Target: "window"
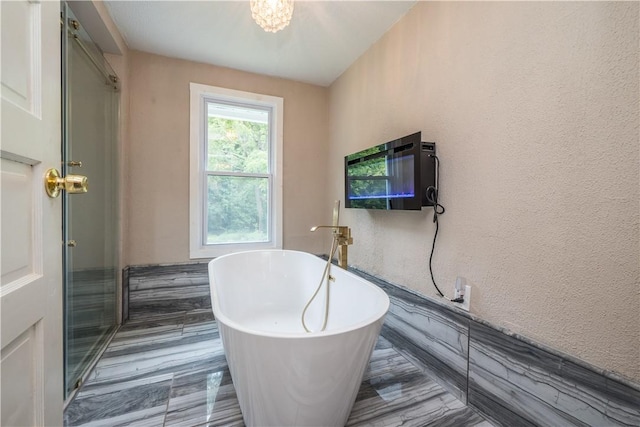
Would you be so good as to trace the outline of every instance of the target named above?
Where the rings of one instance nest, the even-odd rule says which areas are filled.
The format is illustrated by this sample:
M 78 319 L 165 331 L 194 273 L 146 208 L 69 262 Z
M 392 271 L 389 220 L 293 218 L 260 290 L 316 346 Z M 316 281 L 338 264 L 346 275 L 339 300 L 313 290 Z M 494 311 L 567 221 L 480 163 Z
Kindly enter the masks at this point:
M 282 248 L 282 135 L 283 99 L 275 97 L 191 83 L 190 120 L 191 133 L 190 154 L 190 258 L 208 258 L 242 250 Z

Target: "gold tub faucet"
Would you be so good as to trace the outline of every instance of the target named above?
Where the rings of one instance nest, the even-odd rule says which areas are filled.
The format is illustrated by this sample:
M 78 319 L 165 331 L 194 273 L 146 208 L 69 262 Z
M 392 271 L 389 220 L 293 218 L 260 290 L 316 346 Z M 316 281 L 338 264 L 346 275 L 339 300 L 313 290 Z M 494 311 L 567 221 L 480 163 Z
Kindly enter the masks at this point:
M 333 237 L 337 242 L 338 246 L 338 263 L 341 268 L 347 269 L 348 245 L 353 244 L 353 239 L 351 235 L 351 231 L 349 227 L 345 226 L 329 226 L 322 225 L 318 226 L 314 226 L 309 230 L 313 232 L 320 228 L 328 228 L 332 229 Z

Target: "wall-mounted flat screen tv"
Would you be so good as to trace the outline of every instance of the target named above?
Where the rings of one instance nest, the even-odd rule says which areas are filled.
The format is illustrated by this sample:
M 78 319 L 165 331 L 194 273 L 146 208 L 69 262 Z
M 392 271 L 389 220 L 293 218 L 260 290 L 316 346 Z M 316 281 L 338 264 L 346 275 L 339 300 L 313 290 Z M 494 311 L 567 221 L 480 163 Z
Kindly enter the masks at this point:
M 422 206 L 431 206 L 426 197 L 426 187 L 435 186 L 435 159 L 431 156 L 435 155 L 435 143 L 421 142 L 421 131 L 413 134 L 345 156 L 345 208 L 356 208 L 394 210 L 420 210 Z

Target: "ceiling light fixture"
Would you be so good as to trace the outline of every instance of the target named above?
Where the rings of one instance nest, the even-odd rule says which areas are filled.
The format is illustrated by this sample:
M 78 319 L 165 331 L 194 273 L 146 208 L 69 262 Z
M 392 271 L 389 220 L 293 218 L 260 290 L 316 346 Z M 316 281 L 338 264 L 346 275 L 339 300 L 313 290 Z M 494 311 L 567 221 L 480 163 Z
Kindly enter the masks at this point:
M 274 33 L 281 30 L 289 25 L 293 12 L 294 4 L 294 0 L 251 0 L 250 2 L 252 15 L 253 18 L 265 31 Z

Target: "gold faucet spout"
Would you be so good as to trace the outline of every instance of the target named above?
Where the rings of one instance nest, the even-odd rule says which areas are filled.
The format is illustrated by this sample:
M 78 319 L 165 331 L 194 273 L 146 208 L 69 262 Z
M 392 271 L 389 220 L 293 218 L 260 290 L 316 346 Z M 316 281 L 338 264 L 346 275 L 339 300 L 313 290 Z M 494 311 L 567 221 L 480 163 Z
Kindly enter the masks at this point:
M 311 232 L 315 232 L 317 229 L 322 228 L 329 228 L 334 229 L 334 230 L 339 228 L 339 226 L 334 226 L 318 225 L 320 226 L 315 226 L 310 229 Z

